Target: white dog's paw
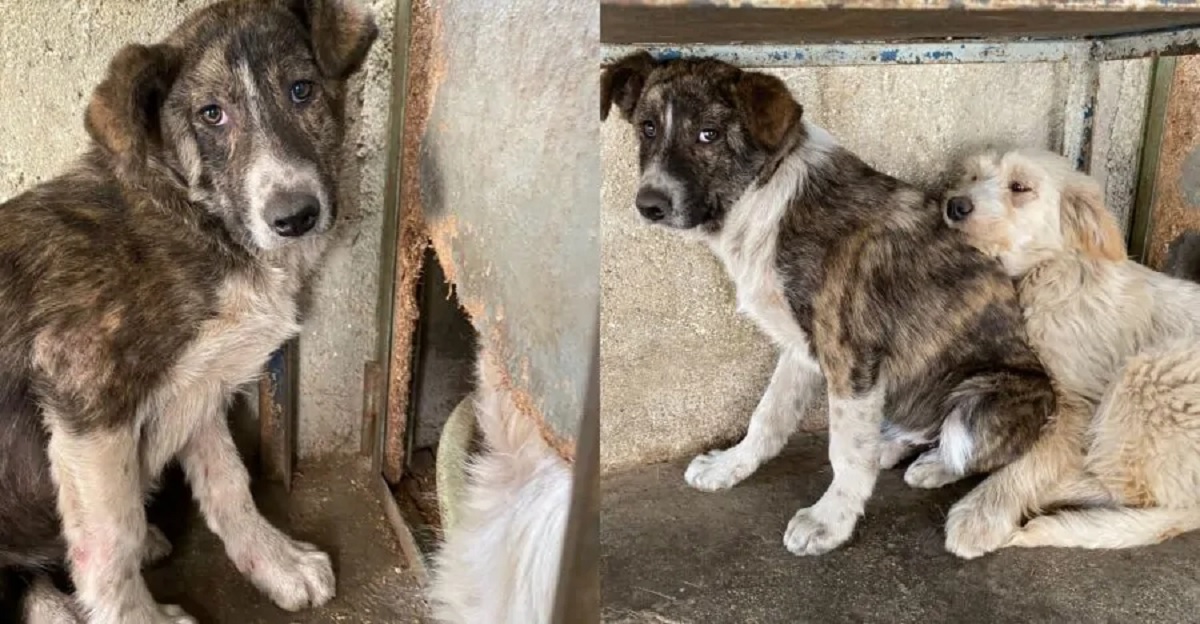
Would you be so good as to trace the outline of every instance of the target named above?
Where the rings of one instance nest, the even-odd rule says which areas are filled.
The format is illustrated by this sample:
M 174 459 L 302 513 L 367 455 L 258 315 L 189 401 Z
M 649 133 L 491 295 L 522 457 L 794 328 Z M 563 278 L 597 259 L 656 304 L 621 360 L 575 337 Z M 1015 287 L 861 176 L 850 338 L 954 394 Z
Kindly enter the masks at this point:
M 335 596 L 335 578 L 330 557 L 312 545 L 291 539 L 273 527 L 269 528 L 250 542 L 250 549 L 235 561 L 238 568 L 248 578 L 278 606 L 288 611 L 297 611 L 304 608 L 321 606 Z
M 927 459 L 923 456 L 909 466 L 904 475 L 905 482 L 911 487 L 921 489 L 936 489 L 959 480 L 961 476 L 954 474 L 938 459 Z
M 143 544 L 142 559 L 143 565 L 152 565 L 157 563 L 169 556 L 173 549 L 172 545 L 163 532 L 157 527 L 153 525 L 148 525 L 146 538 Z
M 1034 547 L 1054 545 L 1054 541 L 1050 539 L 1050 535 L 1057 527 L 1058 521 L 1050 516 L 1038 516 L 1031 519 L 1022 527 L 1010 536 L 1010 539 L 1003 545 L 1014 547 Z
M 821 513 L 815 506 L 799 510 L 790 521 L 784 537 L 784 543 L 788 550 L 796 555 L 819 555 L 829 552 L 848 541 L 854 529 L 856 516 L 848 511 L 831 518 L 827 518 L 829 514 Z
M 973 559 L 994 551 L 1007 545 L 1010 539 L 1019 529 L 1019 523 L 1010 519 L 1010 514 L 1005 510 L 977 504 L 969 496 L 950 508 L 946 525 L 946 549 L 957 556 L 966 559 Z
M 736 447 L 728 450 L 715 450 L 695 457 L 686 469 L 685 480 L 693 488 L 704 491 L 715 491 L 730 488 L 745 479 L 757 469 L 759 463 L 745 459 L 743 454 L 737 452 Z

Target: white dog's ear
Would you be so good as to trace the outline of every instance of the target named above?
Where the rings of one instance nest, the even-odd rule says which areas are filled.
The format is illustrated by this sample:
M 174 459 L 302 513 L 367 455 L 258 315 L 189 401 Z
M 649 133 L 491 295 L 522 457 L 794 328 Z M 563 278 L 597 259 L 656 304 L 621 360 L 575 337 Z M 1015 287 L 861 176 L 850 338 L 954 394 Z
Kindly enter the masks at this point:
M 1111 260 L 1120 260 L 1128 258 L 1122 233 L 1114 218 L 1105 207 L 1101 191 L 1098 185 L 1091 179 L 1079 174 L 1080 179 L 1069 181 L 1061 196 L 1061 226 L 1067 246 L 1076 249 L 1093 258 Z

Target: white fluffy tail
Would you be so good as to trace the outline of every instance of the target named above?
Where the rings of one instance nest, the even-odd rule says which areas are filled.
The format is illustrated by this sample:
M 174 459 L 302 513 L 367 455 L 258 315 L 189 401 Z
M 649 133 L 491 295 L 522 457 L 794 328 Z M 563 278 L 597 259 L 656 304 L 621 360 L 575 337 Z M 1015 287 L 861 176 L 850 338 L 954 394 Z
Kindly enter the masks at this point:
M 1097 549 L 1121 549 L 1156 544 L 1180 534 L 1200 528 L 1200 509 L 1152 508 L 1093 508 L 1078 510 L 1072 510 L 1034 518 L 1012 537 L 1008 545 L 1022 547 L 1052 546 Z
M 542 624 L 550 621 L 570 503 L 572 468 L 546 443 L 535 423 L 516 409 L 497 363 L 480 351 L 476 416 L 487 450 L 472 462 L 457 524 L 447 531 L 444 543 L 435 560 L 430 592 L 435 618 L 449 624 Z

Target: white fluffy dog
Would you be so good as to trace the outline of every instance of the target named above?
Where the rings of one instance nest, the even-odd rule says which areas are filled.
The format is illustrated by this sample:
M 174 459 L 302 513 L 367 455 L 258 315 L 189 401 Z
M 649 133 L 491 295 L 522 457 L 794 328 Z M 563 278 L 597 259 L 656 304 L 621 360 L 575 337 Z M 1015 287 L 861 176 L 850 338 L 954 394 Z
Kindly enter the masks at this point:
M 975 247 L 997 258 L 1017 283 L 1031 341 L 1059 388 L 1059 411 L 1033 450 L 986 480 L 951 510 L 947 528 L 947 548 L 969 558 L 1005 546 L 1065 546 L 1091 548 L 1124 548 L 1156 543 L 1200 526 L 1200 286 L 1159 273 L 1128 259 L 1120 229 L 1104 207 L 1100 185 L 1055 154 L 1034 149 L 985 153 L 967 159 L 963 179 L 944 201 L 946 223 L 964 233 Z M 1064 505 L 1077 507 L 1045 515 L 1036 514 Z M 1035 516 L 1022 528 L 1019 523 L 1026 513 Z
M 469 480 L 456 524 L 449 529 L 436 560 L 430 595 L 437 620 L 453 624 L 544 624 L 551 620 L 569 511 L 573 473 L 570 465 L 544 440 L 535 423 L 517 410 L 501 367 L 482 349 L 478 359 L 477 422 L 486 448 L 469 466 Z

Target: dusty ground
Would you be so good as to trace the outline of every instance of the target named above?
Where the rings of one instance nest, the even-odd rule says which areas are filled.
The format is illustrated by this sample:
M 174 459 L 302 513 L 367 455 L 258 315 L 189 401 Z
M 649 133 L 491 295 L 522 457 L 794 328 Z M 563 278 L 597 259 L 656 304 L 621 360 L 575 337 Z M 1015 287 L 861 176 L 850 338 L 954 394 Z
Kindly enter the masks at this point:
M 948 507 L 970 487 L 969 483 L 935 492 L 910 490 L 902 481 L 900 469 L 885 473 L 853 540 L 839 551 L 817 558 L 797 558 L 784 550 L 782 534 L 796 508 L 815 502 L 831 478 L 823 437 L 805 436 L 739 486 L 722 493 L 703 493 L 687 488 L 682 477 L 687 461 L 647 466 L 606 477 L 602 483 L 601 570 L 606 623 L 858 622 L 1085 623 L 1194 623 L 1200 621 L 1200 535 L 1194 533 L 1155 547 L 1125 551 L 1010 550 L 972 561 L 962 561 L 943 551 L 941 530 Z
M 175 549 L 171 559 L 147 573 L 150 588 L 161 603 L 178 603 L 203 624 L 372 624 L 421 622 L 425 607 L 418 582 L 402 565 L 399 547 L 371 485 L 369 463 L 358 458 L 343 457 L 338 459 L 302 462 L 290 498 L 280 487 L 258 486 L 256 496 L 265 515 L 294 537 L 316 544 L 331 554 L 338 577 L 338 595 L 331 603 L 318 610 L 292 614 L 278 609 L 243 579 L 226 557 L 219 542 L 195 513 L 185 522 L 162 527 L 172 539 Z M 157 502 L 159 508 L 175 505 L 185 493 L 172 492 L 175 498 Z

